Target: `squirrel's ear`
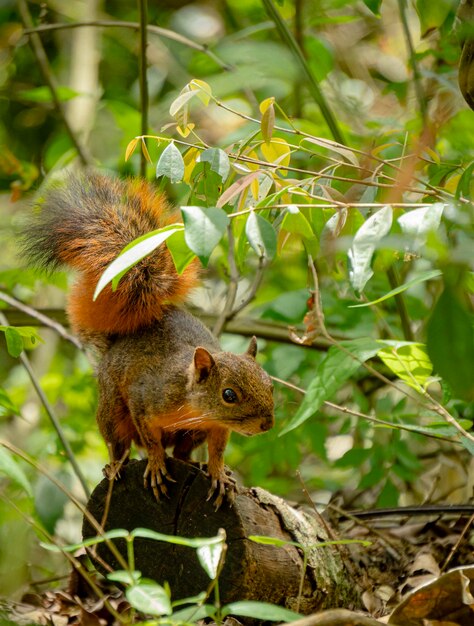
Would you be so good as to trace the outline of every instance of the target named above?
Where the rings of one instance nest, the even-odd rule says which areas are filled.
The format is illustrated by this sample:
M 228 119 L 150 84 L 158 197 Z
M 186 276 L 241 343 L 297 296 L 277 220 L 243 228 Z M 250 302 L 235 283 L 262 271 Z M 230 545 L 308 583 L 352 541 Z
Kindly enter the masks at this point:
M 201 347 L 196 347 L 194 354 L 194 361 L 195 379 L 197 382 L 201 382 L 205 380 L 209 375 L 211 369 L 215 363 L 214 359 L 210 353 L 206 349 Z
M 246 354 L 254 358 L 256 357 L 257 353 L 258 346 L 257 345 L 257 340 L 255 336 L 253 336 L 250 341 Z

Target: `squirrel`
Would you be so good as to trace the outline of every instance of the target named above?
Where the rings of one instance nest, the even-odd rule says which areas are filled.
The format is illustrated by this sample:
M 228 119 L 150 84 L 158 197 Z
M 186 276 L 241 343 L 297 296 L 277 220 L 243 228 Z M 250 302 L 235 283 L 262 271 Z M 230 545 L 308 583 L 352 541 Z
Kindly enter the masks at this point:
M 64 181 L 54 183 L 37 202 L 38 209 L 24 229 L 23 250 L 31 264 L 51 271 L 65 265 L 79 273 L 68 297 L 67 310 L 72 329 L 84 343 L 96 348 L 98 355 L 97 373 L 99 389 L 97 424 L 109 450 L 110 460 L 103 473 L 111 480 L 117 478 L 123 463 L 127 461 L 132 441 L 146 449 L 148 460 L 144 476 L 145 489 L 150 485 L 156 499 L 167 494 L 166 481 L 173 481 L 166 468 L 166 448 L 173 447 L 174 458 L 188 461 L 194 448 L 207 440 L 208 452 L 207 471 L 211 479 L 208 500 L 214 496 L 217 509 L 227 494 L 232 500 L 235 483 L 224 470 L 224 453 L 231 431 L 249 436 L 269 430 L 274 424 L 272 384 L 270 377 L 256 361 L 257 343 L 253 336 L 245 354 L 238 355 L 222 350 L 218 341 L 201 321 L 179 306 L 198 281 L 196 262 L 191 263 L 180 276 L 164 243 L 133 267 L 122 278 L 114 292 L 109 284 L 93 302 L 93 294 L 99 278 L 106 268 L 130 242 L 151 231 L 177 221 L 176 213 L 149 182 L 136 178 L 123 180 L 95 172 L 69 176 Z

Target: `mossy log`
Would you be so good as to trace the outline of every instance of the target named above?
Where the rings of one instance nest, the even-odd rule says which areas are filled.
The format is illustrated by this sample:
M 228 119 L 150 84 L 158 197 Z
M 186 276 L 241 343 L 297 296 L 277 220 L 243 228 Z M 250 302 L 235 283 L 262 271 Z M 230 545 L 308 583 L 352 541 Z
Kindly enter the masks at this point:
M 299 606 L 300 613 L 306 614 L 326 608 L 356 606 L 358 602 L 356 586 L 351 581 L 337 547 L 331 546 L 315 548 L 314 544 L 328 540 L 327 530 L 318 515 L 290 507 L 284 500 L 258 488 L 238 488 L 233 504 L 227 501 L 216 511 L 212 499 L 208 501 L 209 480 L 205 472 L 196 466 L 169 458 L 169 470 L 176 482 L 168 484 L 169 497 L 156 501 L 151 490 L 144 488 L 143 479 L 146 461 L 132 461 L 122 469 L 120 479 L 114 483 L 105 529 L 122 528 L 130 531 L 136 528 L 147 528 L 161 533 L 185 537 L 212 537 L 223 527 L 226 533 L 227 553 L 219 581 L 221 601 L 227 603 L 243 599 L 266 601 L 295 610 L 298 604 L 299 587 L 303 571 L 303 555 L 299 548 L 289 543 L 281 547 L 258 544 L 247 538 L 252 535 L 263 535 L 307 546 L 309 555 Z M 210 582 L 200 565 L 193 549 L 173 544 L 144 539 L 134 538 L 135 567 L 145 577 L 170 585 L 173 600 L 192 596 L 206 589 Z M 105 478 L 94 490 L 87 507 L 96 520 L 102 521 L 110 482 Z M 121 568 L 105 543 L 98 545 L 98 555 L 114 569 Z M 86 518 L 83 525 L 84 539 L 97 535 Z M 125 559 L 127 554 L 124 540 L 114 540 Z

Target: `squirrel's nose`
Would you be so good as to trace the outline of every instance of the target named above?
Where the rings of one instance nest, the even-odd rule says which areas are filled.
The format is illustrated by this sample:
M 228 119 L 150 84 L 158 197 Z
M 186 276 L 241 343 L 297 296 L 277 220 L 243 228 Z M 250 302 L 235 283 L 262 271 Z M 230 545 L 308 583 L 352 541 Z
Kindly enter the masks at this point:
M 262 421 L 260 425 L 262 431 L 264 432 L 272 428 L 274 424 L 274 420 L 273 415 L 269 415 L 262 419 Z

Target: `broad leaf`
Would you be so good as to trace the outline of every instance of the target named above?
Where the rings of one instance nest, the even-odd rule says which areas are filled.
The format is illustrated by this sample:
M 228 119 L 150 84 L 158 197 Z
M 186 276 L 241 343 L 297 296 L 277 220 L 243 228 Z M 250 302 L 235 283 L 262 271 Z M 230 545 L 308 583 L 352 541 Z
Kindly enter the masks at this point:
M 421 207 L 405 213 L 398 218 L 398 222 L 403 232 L 407 238 L 406 248 L 410 250 L 417 251 L 425 245 L 429 232 L 434 231 L 438 229 L 443 211 L 445 206 L 444 203 L 436 203 L 425 207 Z
M 183 229 L 183 224 L 173 224 L 149 233 L 143 236 L 138 238 L 126 246 L 122 252 L 106 269 L 100 278 L 94 294 L 94 300 L 98 297 L 101 292 L 110 282 L 114 281 L 113 285 L 117 285 L 120 279 L 127 271 L 164 242 L 169 237 L 174 233 Z
M 285 230 L 292 233 L 297 234 L 309 239 L 315 236 L 310 224 L 306 218 L 296 205 L 290 205 L 288 207 L 281 224 L 281 229 Z
M 184 170 L 185 168 L 182 156 L 178 148 L 177 148 L 172 141 L 163 151 L 158 161 L 156 169 L 156 177 L 166 176 L 173 183 L 182 181 L 184 176 Z
M 392 210 L 390 206 L 386 206 L 367 219 L 354 236 L 353 242 L 348 254 L 351 268 L 349 272 L 350 281 L 356 293 L 362 292 L 367 282 L 374 275 L 371 266 L 372 256 L 380 241 L 390 230 L 392 222 Z
M 277 248 L 277 240 L 276 233 L 271 223 L 253 210 L 247 220 L 245 230 L 248 241 L 255 252 L 259 257 L 269 261 L 275 256 Z
M 429 270 L 431 271 L 424 272 L 420 274 L 416 277 L 392 290 L 383 296 L 375 300 L 355 305 L 350 305 L 349 308 L 357 308 L 370 306 L 379 303 L 407 290 L 409 288 L 426 281 L 431 280 L 438 277 L 442 275 L 442 272 L 439 270 Z
M 17 486 L 24 490 L 28 496 L 32 497 L 32 489 L 30 483 L 23 470 L 18 464 L 16 460 L 13 457 L 9 450 L 0 445 L 0 475 L 6 476 L 9 479 Z
M 159 617 L 165 615 L 170 615 L 172 612 L 170 599 L 165 589 L 156 583 L 147 583 L 143 582 L 127 588 L 125 594 L 127 599 L 134 608 L 144 613 Z
M 179 230 L 174 233 L 167 239 L 166 244 L 171 255 L 178 274 L 182 274 L 191 262 L 196 258 L 196 254 L 190 249 L 186 242 L 184 230 Z
M 282 138 L 274 137 L 267 143 L 263 143 L 261 146 L 261 150 L 266 160 L 270 163 L 277 164 L 283 166 L 289 166 L 291 155 L 291 149 L 288 143 Z
M 378 342 L 385 347 L 380 350 L 378 355 L 391 371 L 399 378 L 411 387 L 419 391 L 423 391 L 430 380 L 432 373 L 433 367 L 423 344 L 413 342 L 395 341 L 389 341 L 388 340 Z
M 451 288 L 447 286 L 437 301 L 427 327 L 427 349 L 435 370 L 452 388 L 454 392 L 458 397 L 468 400 L 474 400 L 474 378 L 473 374 L 474 354 L 474 342 L 473 319 L 458 299 L 457 295 Z
M 215 207 L 204 208 L 197 206 L 182 206 L 181 210 L 185 227 L 185 240 L 190 249 L 198 256 L 202 263 L 206 266 L 212 252 L 218 244 L 224 234 L 229 223 L 229 219 L 226 213 L 222 209 Z
M 356 372 L 362 363 L 376 355 L 380 350 L 380 344 L 369 338 L 364 338 L 351 341 L 341 342 L 341 346 L 332 346 L 316 370 L 315 377 L 308 387 L 306 394 L 297 412 L 287 426 L 282 430 L 281 435 L 293 430 L 315 414 L 326 400 L 332 397 L 335 392 Z
M 301 619 L 302 615 L 280 606 L 265 602 L 247 600 L 247 601 L 234 602 L 224 606 L 222 612 L 222 616 L 233 615 L 268 621 L 277 621 L 285 623 L 289 623 L 298 619 Z
M 196 552 L 200 563 L 210 579 L 215 579 L 217 576 L 219 563 L 220 561 L 224 546 L 224 542 L 222 540 L 221 542 L 199 547 Z
M 221 148 L 208 148 L 200 154 L 196 161 L 199 162 L 206 162 L 210 164 L 210 169 L 218 174 L 224 183 L 227 178 L 230 170 L 230 164 L 228 156 Z

